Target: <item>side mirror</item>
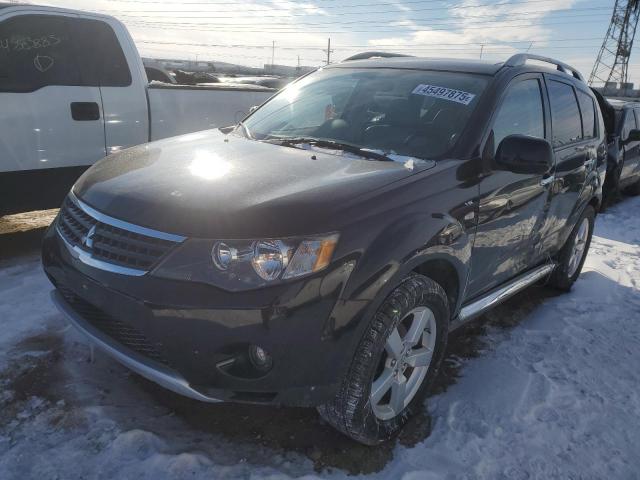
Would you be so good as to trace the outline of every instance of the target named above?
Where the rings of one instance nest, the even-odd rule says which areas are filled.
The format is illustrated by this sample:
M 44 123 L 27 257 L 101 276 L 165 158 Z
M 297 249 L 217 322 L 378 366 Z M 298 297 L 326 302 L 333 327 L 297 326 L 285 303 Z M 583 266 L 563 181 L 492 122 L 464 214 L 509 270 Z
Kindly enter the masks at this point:
M 249 113 L 250 114 L 257 110 L 260 107 L 257 105 L 255 105 L 251 107 L 250 106 Z
M 509 135 L 500 142 L 495 156 L 495 160 L 499 168 L 505 170 L 521 174 L 545 174 L 553 167 L 553 153 L 552 146 L 547 140 L 523 135 Z
M 627 138 L 624 143 L 635 142 L 640 141 L 640 130 L 638 129 L 631 129 L 629 133 Z

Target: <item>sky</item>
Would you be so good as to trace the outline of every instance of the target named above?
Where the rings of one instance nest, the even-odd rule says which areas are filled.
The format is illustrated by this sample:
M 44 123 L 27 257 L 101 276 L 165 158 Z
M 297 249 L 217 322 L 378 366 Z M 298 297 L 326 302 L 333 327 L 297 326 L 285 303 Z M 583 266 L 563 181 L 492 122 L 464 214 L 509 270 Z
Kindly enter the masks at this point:
M 213 60 L 256 66 L 271 63 L 273 54 L 275 64 L 317 66 L 327 61 L 327 42 L 331 39 L 331 62 L 339 61 L 355 53 L 371 50 L 384 50 L 431 57 L 456 57 L 504 60 L 514 53 L 527 51 L 557 58 L 578 68 L 585 77 L 589 76 L 610 21 L 615 0 L 298 0 L 47 0 L 34 2 L 111 14 L 127 25 L 142 55 L 150 57 Z M 640 63 L 632 56 L 630 64 L 630 81 L 640 82 Z

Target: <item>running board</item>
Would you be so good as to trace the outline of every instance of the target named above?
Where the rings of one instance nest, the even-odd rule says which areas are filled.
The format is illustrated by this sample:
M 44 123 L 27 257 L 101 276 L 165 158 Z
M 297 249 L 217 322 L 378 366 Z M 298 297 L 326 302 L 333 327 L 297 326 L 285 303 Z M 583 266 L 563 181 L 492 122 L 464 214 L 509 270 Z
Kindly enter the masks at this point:
M 452 327 L 455 328 L 478 316 L 497 305 L 551 273 L 555 268 L 557 264 L 545 264 L 516 278 L 508 284 L 465 306 L 461 310 L 458 316 L 453 322 Z

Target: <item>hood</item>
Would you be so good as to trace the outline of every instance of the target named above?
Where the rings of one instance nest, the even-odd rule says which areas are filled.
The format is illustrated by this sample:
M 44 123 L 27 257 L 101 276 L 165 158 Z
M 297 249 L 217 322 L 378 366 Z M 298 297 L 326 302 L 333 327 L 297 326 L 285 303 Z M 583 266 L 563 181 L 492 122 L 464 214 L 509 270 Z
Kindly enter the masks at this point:
M 269 144 L 222 133 L 215 130 L 175 137 L 132 148 L 105 158 L 88 170 L 74 186 L 74 193 L 88 205 L 110 216 L 139 225 L 184 236 L 204 238 L 232 238 L 279 237 L 320 233 L 338 229 L 340 221 L 338 213 L 357 200 L 359 196 L 433 166 L 431 161 L 389 162 L 361 159 L 316 149 L 312 151 Z

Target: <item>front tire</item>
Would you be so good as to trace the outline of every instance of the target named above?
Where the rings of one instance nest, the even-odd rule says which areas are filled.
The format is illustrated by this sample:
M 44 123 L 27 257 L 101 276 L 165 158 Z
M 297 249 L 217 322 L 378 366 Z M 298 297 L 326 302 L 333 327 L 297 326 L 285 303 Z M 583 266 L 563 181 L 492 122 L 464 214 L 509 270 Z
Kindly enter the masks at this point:
M 446 294 L 440 285 L 423 275 L 411 274 L 403 280 L 381 305 L 367 329 L 356 351 L 350 368 L 335 398 L 330 402 L 318 408 L 320 415 L 331 425 L 348 436 L 364 444 L 376 445 L 396 435 L 413 415 L 423 409 L 423 401 L 437 374 L 446 346 L 450 313 Z
M 558 264 L 548 282 L 549 285 L 558 289 L 565 291 L 570 290 L 580 274 L 585 261 L 592 238 L 595 215 L 595 211 L 593 207 L 589 205 L 585 209 L 558 256 Z

